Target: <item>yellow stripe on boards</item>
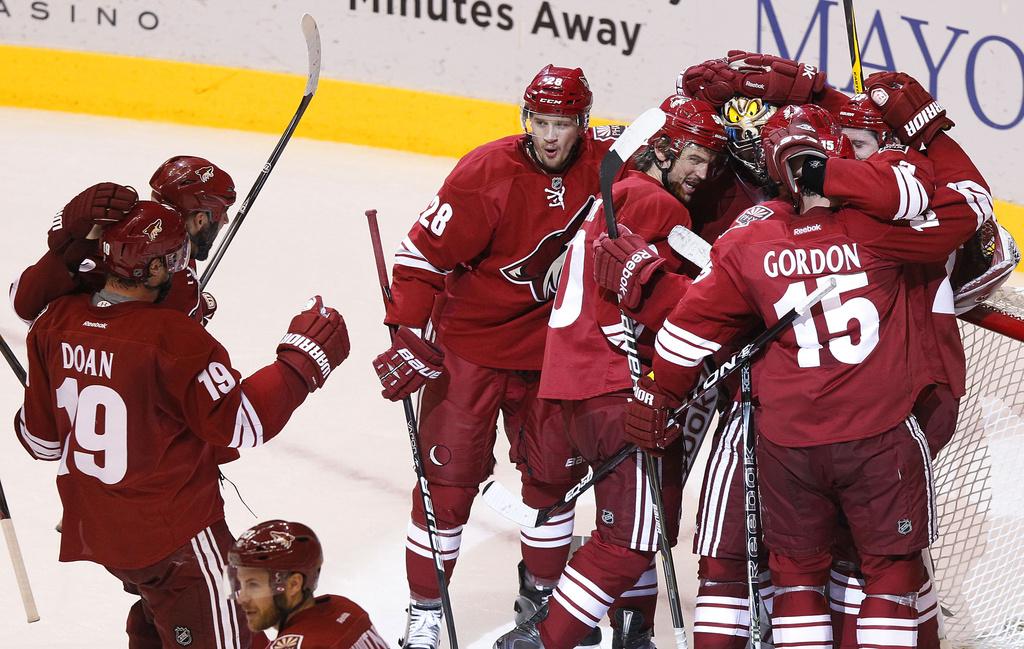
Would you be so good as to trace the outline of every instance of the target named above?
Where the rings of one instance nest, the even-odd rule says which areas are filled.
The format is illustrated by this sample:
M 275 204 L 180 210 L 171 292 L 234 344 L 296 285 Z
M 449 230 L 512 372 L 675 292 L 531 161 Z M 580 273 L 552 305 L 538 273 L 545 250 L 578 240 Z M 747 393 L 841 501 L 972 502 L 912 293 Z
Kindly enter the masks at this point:
M 0 45 L 0 105 L 148 120 L 279 134 L 292 116 L 305 86 L 305 76 L 144 58 L 28 47 Z M 512 104 L 321 78 L 316 95 L 296 132 L 298 136 L 457 158 L 480 144 L 519 131 L 518 108 Z M 996 200 L 996 213 L 1001 223 L 1024 245 L 1024 207 Z M 595 118 L 594 125 L 619 122 Z

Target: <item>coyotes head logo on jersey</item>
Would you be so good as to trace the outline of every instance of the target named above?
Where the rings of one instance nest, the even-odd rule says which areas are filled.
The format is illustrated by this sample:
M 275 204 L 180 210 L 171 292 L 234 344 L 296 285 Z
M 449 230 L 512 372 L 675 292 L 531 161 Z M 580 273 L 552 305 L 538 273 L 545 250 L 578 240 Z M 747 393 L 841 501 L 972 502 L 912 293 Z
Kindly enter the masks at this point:
M 501 269 L 501 273 L 508 281 L 518 284 L 528 285 L 536 302 L 546 302 L 554 295 L 565 254 L 569 244 L 592 209 L 595 199 L 590 196 L 563 229 L 555 231 L 545 236 L 529 255 Z

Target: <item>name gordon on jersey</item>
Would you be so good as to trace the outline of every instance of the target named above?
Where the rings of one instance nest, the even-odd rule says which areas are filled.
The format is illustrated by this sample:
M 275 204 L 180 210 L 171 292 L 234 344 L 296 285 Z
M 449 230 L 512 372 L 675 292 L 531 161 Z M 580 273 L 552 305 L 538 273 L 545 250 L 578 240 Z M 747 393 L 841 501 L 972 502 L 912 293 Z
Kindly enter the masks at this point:
M 861 268 L 857 243 L 851 244 L 832 245 L 825 249 L 804 249 L 800 248 L 768 251 L 763 258 L 764 271 L 768 277 L 789 276 L 807 276 L 820 275 L 828 271 L 833 273 L 846 272 Z
M 61 341 L 62 365 L 64 369 L 72 369 L 80 373 L 98 377 L 111 378 L 112 367 L 114 356 L 112 352 L 83 347 L 82 345 L 73 345 Z

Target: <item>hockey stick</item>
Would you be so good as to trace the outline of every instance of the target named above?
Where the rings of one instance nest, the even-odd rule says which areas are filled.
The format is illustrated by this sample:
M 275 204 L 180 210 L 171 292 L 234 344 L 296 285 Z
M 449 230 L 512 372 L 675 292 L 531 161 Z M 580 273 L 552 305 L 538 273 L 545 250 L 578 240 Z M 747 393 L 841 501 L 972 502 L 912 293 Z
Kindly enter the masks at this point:
M 670 246 L 675 252 L 699 267 L 704 268 L 710 260 L 711 245 L 691 230 L 681 225 L 676 225 L 670 232 L 667 239 Z
M 853 0 L 843 0 L 846 23 L 847 36 L 849 45 L 854 87 L 855 93 L 860 94 L 864 92 L 864 81 L 860 47 L 856 27 L 855 16 L 853 4 Z
M 0 485 L 0 523 L 8 549 L 26 617 L 27 622 L 32 623 L 40 619 L 23 559 L 2 485 Z
M 301 24 L 307 47 L 308 61 L 307 82 L 303 96 L 295 113 L 247 195 L 240 205 L 236 214 L 217 249 L 205 267 L 200 280 L 200 290 L 204 290 L 234 237 L 293 134 L 306 109 L 316 92 L 321 66 L 321 43 L 316 21 L 307 13 L 302 16 Z
M 27 387 L 27 374 L 25 369 L 9 345 L 4 338 L 0 335 L 0 351 L 17 378 L 21 383 L 23 387 Z
M 581 480 L 569 490 L 559 503 L 543 509 L 532 508 L 526 505 L 505 487 L 496 481 L 485 483 L 483 491 L 484 501 L 499 513 L 522 526 L 537 527 L 573 502 L 584 492 L 613 469 L 635 449 L 635 445 L 628 444 Z M 686 400 L 675 410 L 675 417 L 679 418 L 690 408 L 702 400 L 708 392 L 738 371 L 745 360 L 754 357 L 763 348 L 796 320 L 803 316 L 829 292 L 836 284 L 832 281 L 810 295 L 805 303 L 794 308 L 784 314 L 777 323 L 763 332 L 752 341 L 727 359 L 691 390 Z
M 756 437 L 753 427 L 752 382 L 750 362 L 749 357 L 742 365 L 740 373 L 741 379 L 741 405 L 744 452 L 743 461 L 747 574 L 748 590 L 749 637 L 752 649 L 761 649 L 762 645 L 760 612 L 762 604 L 759 583 L 759 540 L 761 528 L 759 495 L 757 481 L 756 446 Z
M 608 236 L 613 239 L 618 238 L 618 230 L 613 201 L 612 188 L 613 182 L 627 159 L 657 132 L 664 124 L 666 116 L 660 109 L 650 109 L 633 122 L 613 145 L 602 161 L 600 169 L 600 186 Z M 642 452 L 647 485 L 652 503 L 652 510 L 657 528 L 659 550 L 661 555 L 676 645 L 680 649 L 687 649 L 687 640 L 676 573 L 670 545 L 661 489 L 659 461 L 652 453 Z M 642 371 L 637 349 L 636 324 L 620 306 L 620 315 L 629 370 L 634 390 L 638 389 Z
M 419 485 L 419 491 L 424 512 L 428 538 L 441 597 L 442 610 L 445 620 L 451 649 L 458 649 L 457 639 L 453 616 L 450 596 L 437 531 L 437 521 L 435 516 L 428 482 L 425 476 L 418 437 L 418 427 L 411 397 L 407 396 L 402 400 L 413 459 L 413 466 Z M 367 218 L 380 286 L 385 308 L 392 303 L 392 299 L 377 219 L 377 211 L 372 209 L 365 212 Z M 393 342 L 396 327 L 389 326 L 389 332 Z

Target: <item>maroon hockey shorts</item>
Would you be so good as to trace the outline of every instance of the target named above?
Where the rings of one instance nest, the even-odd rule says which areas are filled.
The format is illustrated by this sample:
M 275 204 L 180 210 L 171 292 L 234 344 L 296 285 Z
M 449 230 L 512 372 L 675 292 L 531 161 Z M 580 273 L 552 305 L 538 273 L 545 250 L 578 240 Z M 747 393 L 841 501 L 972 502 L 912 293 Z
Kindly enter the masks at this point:
M 845 514 L 857 550 L 863 555 L 890 556 L 912 554 L 926 547 L 935 537 L 936 524 L 934 495 L 928 446 L 922 431 L 914 418 L 910 417 L 891 430 L 867 439 L 802 448 L 778 446 L 762 436 L 758 440 L 757 459 L 764 539 L 772 553 L 796 559 L 828 555 L 836 538 L 839 514 Z
M 500 411 L 510 444 L 510 459 L 522 473 L 524 482 L 570 486 L 584 475 L 582 463 L 566 438 L 557 404 L 537 399 L 540 372 L 484 368 L 460 357 L 445 348 L 444 375 L 424 385 L 420 402 L 419 436 L 426 477 L 432 483 L 460 487 L 476 487 L 492 473 L 495 462 L 493 451 L 496 438 L 497 417 Z
M 648 553 L 658 550 L 657 527 L 642 454 L 638 451 L 628 457 L 595 485 L 596 511 L 596 527 L 604 541 Z M 588 463 L 596 468 L 625 445 L 624 422 L 630 391 L 622 391 L 579 401 L 561 401 L 562 416 L 571 441 Z M 668 448 L 664 456 L 660 459 L 662 494 L 669 540 L 673 546 L 677 539 L 681 509 L 682 443 L 678 441 Z
M 913 412 L 923 430 L 928 443 L 932 459 L 950 442 L 956 430 L 959 411 L 960 400 L 954 396 L 950 386 L 939 384 L 926 387 L 918 396 L 913 408 Z
M 157 563 L 141 569 L 107 569 L 123 582 L 127 592 L 140 594 L 141 603 L 132 607 L 127 624 L 130 649 L 150 649 L 152 633 L 145 633 L 146 627 L 155 628 L 163 647 L 187 647 L 191 649 L 243 649 L 250 646 L 251 634 L 246 625 L 245 617 L 233 600 L 227 599 L 229 593 L 224 577 L 225 557 L 234 540 L 225 522 L 221 520 L 202 531 L 170 555 Z

